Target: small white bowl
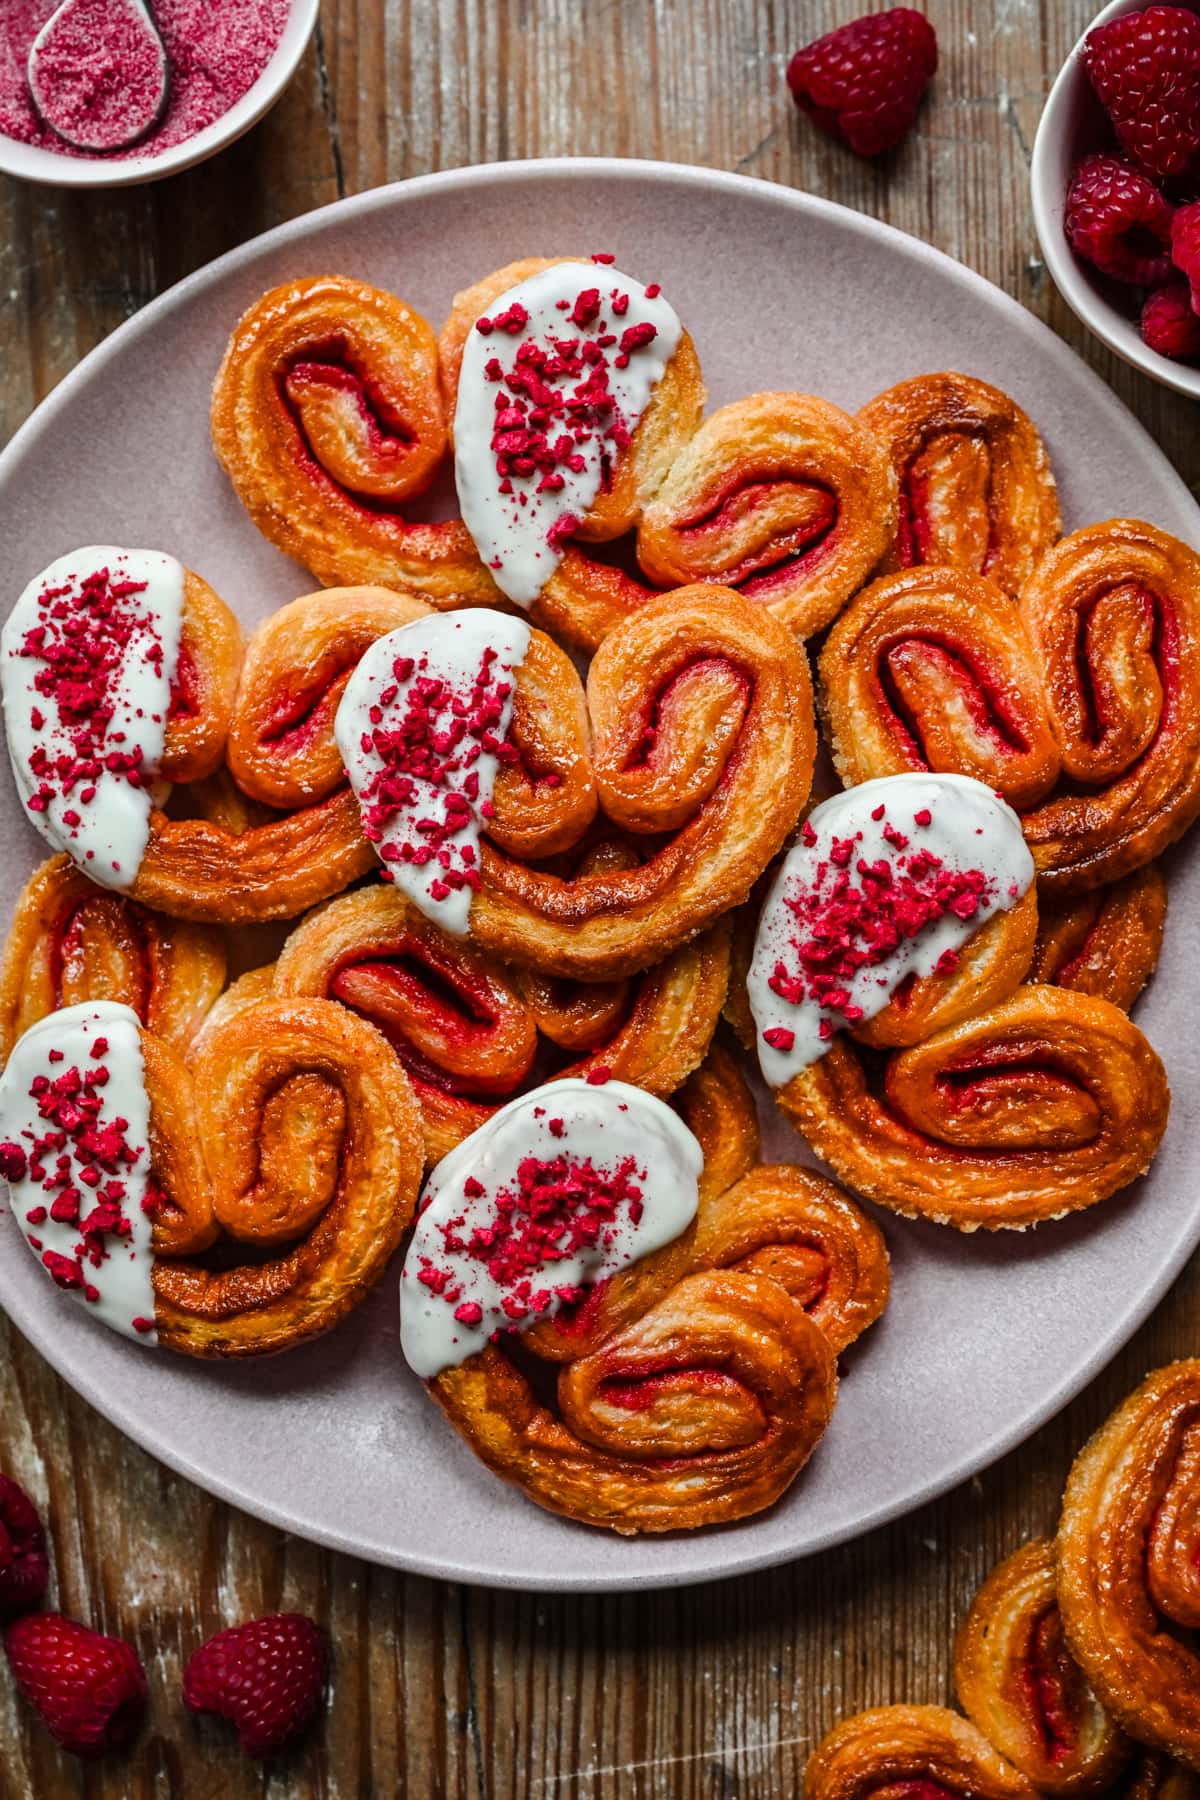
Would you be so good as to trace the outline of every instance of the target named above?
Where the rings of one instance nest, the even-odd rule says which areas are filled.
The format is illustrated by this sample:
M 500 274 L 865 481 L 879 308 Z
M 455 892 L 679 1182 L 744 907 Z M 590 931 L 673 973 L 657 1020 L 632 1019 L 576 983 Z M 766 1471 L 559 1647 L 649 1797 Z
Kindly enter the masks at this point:
M 111 158 L 79 157 L 29 145 L 0 134 L 0 171 L 26 180 L 75 188 L 120 188 L 154 181 L 206 160 L 247 132 L 276 102 L 296 71 L 316 24 L 320 0 L 293 0 L 279 43 L 259 78 L 226 113 L 195 135 L 157 154 Z
M 1056 79 L 1043 110 L 1033 146 L 1031 184 L 1034 219 L 1043 258 L 1058 289 L 1083 323 L 1117 354 L 1161 384 L 1200 399 L 1200 367 L 1170 360 L 1144 345 L 1136 318 L 1120 308 L 1117 285 L 1077 258 L 1064 235 L 1063 220 L 1067 190 L 1076 165 L 1084 155 L 1111 142 L 1111 131 L 1076 46 Z M 1093 19 L 1087 30 L 1150 4 L 1150 0 L 1114 0 Z

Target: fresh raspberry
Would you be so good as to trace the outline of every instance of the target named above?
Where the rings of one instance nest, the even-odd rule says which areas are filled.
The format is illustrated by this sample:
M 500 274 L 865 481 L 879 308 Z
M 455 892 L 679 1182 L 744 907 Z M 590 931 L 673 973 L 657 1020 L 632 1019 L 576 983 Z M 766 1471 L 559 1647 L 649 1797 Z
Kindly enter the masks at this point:
M 327 1669 L 324 1635 L 310 1618 L 299 1614 L 279 1614 L 225 1630 L 212 1638 L 192 1655 L 184 1671 L 183 1694 L 185 1704 L 193 1711 L 214 1713 L 237 1724 L 240 1746 L 246 1756 L 263 1757 L 283 1748 L 306 1727 L 320 1703 Z
M 0 1474 L 0 1617 L 11 1617 L 30 1610 L 42 1601 L 48 1581 L 48 1560 L 44 1530 L 35 1507 L 23 1490 L 11 1479 Z
M 1179 280 L 1148 296 L 1141 318 L 1141 334 L 1148 347 L 1171 359 L 1191 359 L 1200 357 L 1200 319 L 1193 310 L 1188 285 Z
M 794 54 L 786 74 L 795 104 L 825 130 L 844 139 L 859 155 L 874 156 L 894 148 L 911 129 L 927 84 L 937 68 L 938 52 L 935 30 L 923 15 L 907 7 L 897 7 L 856 20 L 831 32 Z
M 1200 312 L 1200 201 L 1178 209 L 1173 221 L 1171 243 L 1173 262 L 1189 281 L 1192 307 Z
M 40 1714 L 49 1730 L 63 1748 L 82 1757 L 96 1756 L 127 1742 L 140 1722 L 146 1699 L 146 1684 L 141 1664 L 133 1647 L 121 1639 L 101 1635 L 57 1613 L 31 1613 L 9 1625 L 5 1634 L 5 1648 L 20 1693 Z
M 1121 281 L 1150 288 L 1165 285 L 1173 276 L 1170 251 L 1173 208 L 1148 179 L 1117 156 L 1100 153 L 1087 156 L 1076 170 L 1068 190 L 1064 215 L 1064 230 L 1072 248 L 1106 274 Z
M 1154 5 L 1118 18 L 1090 32 L 1081 51 L 1087 71 L 1126 151 L 1160 180 L 1184 175 L 1200 151 L 1200 17 L 1185 6 Z

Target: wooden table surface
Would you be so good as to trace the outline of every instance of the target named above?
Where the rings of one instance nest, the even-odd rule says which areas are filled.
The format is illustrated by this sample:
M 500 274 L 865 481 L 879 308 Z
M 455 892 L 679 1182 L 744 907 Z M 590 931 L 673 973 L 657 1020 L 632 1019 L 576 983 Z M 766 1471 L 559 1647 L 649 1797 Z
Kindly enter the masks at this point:
M 1001 1555 L 1051 1525 L 1074 1448 L 1148 1368 L 1200 1348 L 1198 1261 L 1130 1347 L 1077 1403 L 1017 1452 L 941 1502 L 833 1554 L 756 1577 L 679 1592 L 590 1599 L 490 1593 L 411 1579 L 320 1550 L 248 1518 L 167 1472 L 82 1404 L 0 1317 L 0 1462 L 49 1513 L 59 1604 L 67 1612 L 134 1639 L 149 1671 L 153 1709 L 133 1754 L 87 1768 L 58 1753 L 0 1676 L 0 1796 L 9 1797 L 402 1796 L 540 1800 L 794 1796 L 811 1746 L 845 1712 L 894 1700 L 947 1701 L 950 1636 L 980 1578 Z M 85 352 L 161 290 L 235 244 L 308 209 L 390 180 L 490 160 L 561 153 L 656 157 L 727 168 L 822 194 L 907 229 L 982 272 L 1059 330 L 1116 387 L 1196 489 L 1200 474 L 1196 408 L 1117 363 L 1081 330 L 1053 289 L 1038 257 L 1028 198 L 1029 151 L 1047 85 L 1093 10 L 1092 0 L 925 0 L 941 41 L 941 69 L 915 134 L 892 161 L 867 166 L 796 119 L 783 76 L 792 49 L 864 8 L 855 0 L 324 0 L 317 38 L 276 112 L 238 145 L 202 168 L 150 188 L 106 198 L 6 183 L 0 190 L 0 431 L 5 439 Z M 181 1661 L 205 1634 L 281 1606 L 308 1611 L 329 1625 L 337 1653 L 330 1715 L 303 1751 L 263 1769 L 241 1762 L 223 1730 L 193 1727 L 178 1702 Z

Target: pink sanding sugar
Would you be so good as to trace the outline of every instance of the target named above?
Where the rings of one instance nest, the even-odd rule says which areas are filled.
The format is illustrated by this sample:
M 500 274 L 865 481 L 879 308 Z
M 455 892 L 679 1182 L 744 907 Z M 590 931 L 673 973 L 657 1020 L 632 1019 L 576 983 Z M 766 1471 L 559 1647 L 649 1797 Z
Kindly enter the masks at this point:
M 115 154 L 120 157 L 154 155 L 190 138 L 224 115 L 260 77 L 278 44 L 288 17 L 291 0 L 151 0 L 151 9 L 166 51 L 171 76 L 168 102 L 161 120 L 144 138 Z M 26 71 L 29 50 L 35 37 L 57 8 L 60 0 L 0 0 L 0 132 L 21 142 L 79 157 L 91 153 L 68 144 L 41 122 L 30 96 Z M 133 85 L 140 71 L 118 67 L 95 77 L 103 90 L 105 107 L 111 108 L 114 90 L 125 74 Z

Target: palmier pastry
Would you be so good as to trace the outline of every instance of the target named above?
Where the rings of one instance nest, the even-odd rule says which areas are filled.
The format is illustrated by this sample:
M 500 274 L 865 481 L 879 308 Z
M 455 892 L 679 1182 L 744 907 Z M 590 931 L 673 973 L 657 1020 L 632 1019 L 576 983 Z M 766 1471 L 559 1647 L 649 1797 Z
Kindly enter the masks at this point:
M 393 1053 L 372 1027 L 330 1002 L 270 1001 L 240 1011 L 205 1033 L 189 1068 L 126 1007 L 109 1001 L 83 1003 L 42 1019 L 17 1040 L 0 1081 L 0 1158 L 17 1224 L 49 1276 L 104 1322 L 129 1337 L 203 1358 L 249 1356 L 285 1350 L 331 1328 L 360 1301 L 382 1272 L 411 1217 L 424 1157 L 419 1118 L 405 1075 Z
M 679 450 L 700 422 L 705 394 L 693 342 L 656 283 L 647 287 L 609 266 L 609 259 L 530 259 L 503 268 L 458 296 L 441 338 L 442 371 L 453 428 L 456 485 L 464 521 L 501 594 L 567 639 L 589 649 L 649 594 L 644 585 L 610 565 L 593 563 L 581 545 L 612 540 L 636 526 Z
M 834 1353 L 824 1334 L 782 1284 L 751 1259 L 764 1248 L 730 1238 L 727 1248 L 737 1267 L 711 1266 L 694 1273 L 672 1245 L 696 1246 L 696 1211 L 704 1181 L 705 1147 L 663 1103 L 625 1084 L 566 1081 L 512 1103 L 441 1163 L 430 1177 L 402 1281 L 401 1332 L 405 1354 L 445 1413 L 483 1461 L 548 1509 L 624 1532 L 678 1529 L 748 1516 L 778 1499 L 810 1455 L 828 1423 L 836 1385 Z M 546 1355 L 544 1328 L 566 1309 L 583 1327 L 571 1354 L 570 1327 L 557 1330 L 557 1415 L 541 1403 L 494 1333 L 527 1329 L 527 1346 Z M 639 1269 L 665 1255 L 670 1261 L 671 1284 L 638 1288 Z M 701 1132 L 711 1126 L 711 1098 L 690 1114 Z M 613 1307 L 599 1334 L 596 1314 Z
M 70 855 L 96 884 L 121 890 L 131 885 L 153 834 L 151 815 L 154 789 L 207 777 L 221 764 L 242 654 L 241 634 L 235 619 L 206 583 L 172 558 L 157 552 L 94 545 L 62 556 L 27 584 L 0 633 L 0 676 L 10 761 L 26 815 L 53 847 Z
M 815 743 L 804 654 L 777 619 L 730 590 L 697 586 L 654 601 L 609 635 L 591 664 L 585 695 L 566 655 L 525 622 L 483 610 L 421 620 L 376 642 L 361 659 L 338 707 L 335 735 L 362 809 L 363 828 L 390 878 L 440 926 L 505 959 L 551 975 L 594 980 L 624 976 L 660 960 L 745 897 L 805 804 Z M 611 826 L 646 844 L 647 855 L 633 867 L 560 875 L 535 862 L 580 841 L 598 804 Z
M 1041 674 L 1067 786 L 1026 815 L 1025 827 L 1042 883 L 1048 891 L 1073 893 L 1108 882 L 1149 861 L 1182 834 L 1200 814 L 1200 557 L 1183 542 L 1138 521 L 1116 520 L 1078 530 L 1042 559 L 1021 595 L 1020 614 Z
M 445 455 L 447 438 L 434 333 L 425 320 L 397 297 L 353 279 L 330 275 L 281 285 L 249 307 L 234 330 L 213 388 L 212 431 L 216 454 L 250 516 L 266 537 L 327 585 L 376 583 L 419 589 L 433 605 L 495 604 L 496 590 L 460 520 L 423 523 L 407 520 L 404 509 L 430 489 Z
M 64 856 L 51 858 L 33 873 L 19 896 L 0 965 L 0 1067 L 20 1034 L 49 1013 L 88 1000 L 113 1000 L 131 1007 L 145 1027 L 183 1054 L 225 985 L 226 958 L 223 940 L 214 928 L 167 918 L 114 893 L 99 889 Z
M 989 1743 L 975 1725 L 942 1707 L 897 1705 L 864 1712 L 847 1719 L 827 1736 L 810 1759 L 805 1773 L 804 1800 L 871 1800 L 871 1796 L 919 1793 L 965 1800 L 1036 1800 L 1037 1789 Z
M 946 372 L 915 377 L 886 390 L 861 409 L 858 420 L 886 447 L 899 486 L 899 528 L 885 569 L 935 563 L 989 577 L 1013 596 L 1028 578 L 1038 557 L 1058 539 L 1060 524 L 1056 488 L 1046 448 L 1030 419 L 1006 394 L 984 382 L 961 374 Z
M 1200 1361 L 1179 1362 L 1155 1373 L 1123 1403 L 1079 1455 L 1069 1477 L 1057 1541 L 1058 1596 L 1069 1645 L 1104 1707 L 1124 1729 L 1152 1748 L 1200 1770 L 1200 1660 L 1194 1635 L 1200 1614 Z
M 1153 972 L 1161 950 L 1167 905 L 1167 886 L 1156 864 L 1148 864 L 1111 885 L 1046 903 L 1040 912 L 1038 936 L 1028 979 L 1097 995 L 1128 1012 Z
M 836 766 L 846 785 L 905 772 L 927 770 L 973 776 L 1003 794 L 1011 806 L 1023 812 L 1045 797 L 1059 777 L 1061 760 L 1044 696 L 1040 666 L 1013 605 L 987 581 L 946 567 L 920 567 L 879 579 L 861 593 L 834 624 L 819 661 L 820 698 Z
M 713 580 L 766 604 L 803 638 L 825 627 L 868 578 L 895 537 L 896 480 L 884 450 L 868 429 L 830 403 L 802 393 L 761 393 L 730 404 L 713 413 L 682 448 L 655 497 L 646 508 L 638 534 L 638 558 L 645 571 L 662 587 Z
M 593 1353 L 610 1335 L 646 1311 L 686 1274 L 725 1268 L 770 1274 L 803 1306 L 838 1355 L 883 1314 L 890 1288 L 887 1248 L 877 1225 L 834 1183 L 808 1169 L 792 1165 L 760 1165 L 758 1132 L 752 1097 L 733 1059 L 716 1043 L 704 1063 L 677 1096 L 677 1109 L 705 1149 L 695 1224 L 671 1243 L 609 1280 L 591 1285 L 578 1305 L 566 1306 L 529 1329 L 524 1341 L 539 1357 L 562 1363 Z
M 93 548 L 62 559 L 28 586 L 6 624 L 2 643 L 6 730 L 14 775 L 30 816 L 52 843 L 69 854 L 90 879 L 171 916 L 223 923 L 291 916 L 341 888 L 372 865 L 352 796 L 345 786 L 326 803 L 257 822 L 170 816 L 153 805 L 171 782 L 204 784 L 225 751 L 242 651 L 240 631 L 222 603 L 177 563 L 156 553 Z
M 1132 1760 L 1134 1747 L 1107 1715 L 1066 1646 L 1056 1595 L 1054 1545 L 1046 1540 L 1033 1540 L 998 1565 L 978 1592 L 957 1638 L 954 1656 L 955 1689 L 962 1707 L 987 1738 L 1043 1795 L 1092 1795 L 1110 1790 Z
M 890 1057 L 879 1093 L 845 1039 L 836 1040 L 824 1057 L 790 1078 L 776 1095 L 780 1107 L 815 1150 L 851 1188 L 906 1216 L 921 1216 L 962 1229 L 1024 1227 L 1096 1204 L 1146 1172 L 1156 1153 L 1168 1120 L 1169 1092 L 1161 1061 L 1133 1023 L 1107 1001 L 1053 987 L 1023 986 L 996 1006 Z
M 377 885 L 342 896 L 315 911 L 290 935 L 272 977 L 276 993 L 333 997 L 371 1020 L 387 1037 L 404 1063 L 421 1107 L 429 1160 L 436 1161 L 489 1118 L 501 1103 L 559 1062 L 564 1073 L 583 1075 L 598 1068 L 666 1099 L 703 1060 L 716 1025 L 728 981 L 728 929 L 720 924 L 633 980 L 596 984 L 560 983 L 527 970 L 509 970 L 437 926 L 394 886 Z
M 934 1032 L 1001 1000 L 1023 979 L 1032 957 L 1036 929 L 1033 866 L 1016 817 L 994 793 L 968 778 L 924 775 L 865 782 L 822 803 L 807 816 L 796 843 L 778 867 L 763 900 L 745 979 L 749 1018 L 739 1009 L 748 1047 L 756 1048 L 767 1080 L 777 1088 L 824 1053 L 841 1029 L 876 1047 L 917 1044 Z

